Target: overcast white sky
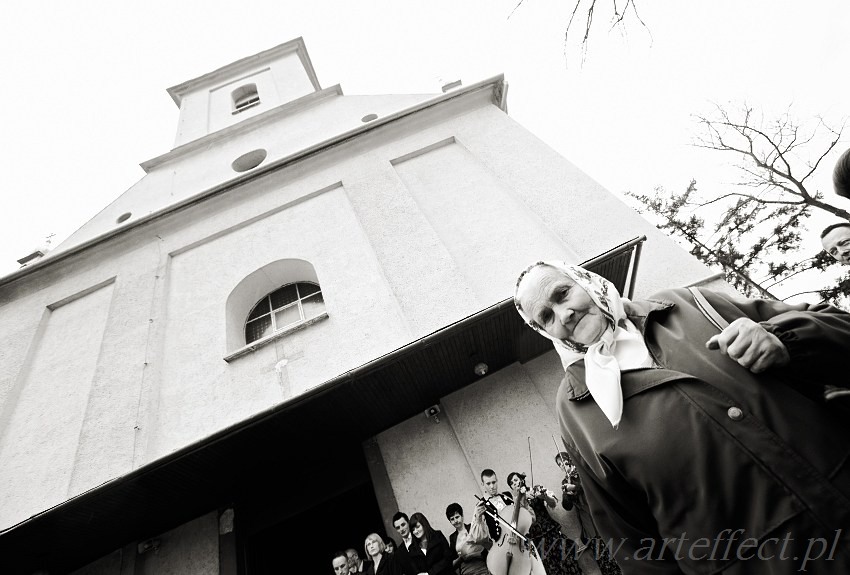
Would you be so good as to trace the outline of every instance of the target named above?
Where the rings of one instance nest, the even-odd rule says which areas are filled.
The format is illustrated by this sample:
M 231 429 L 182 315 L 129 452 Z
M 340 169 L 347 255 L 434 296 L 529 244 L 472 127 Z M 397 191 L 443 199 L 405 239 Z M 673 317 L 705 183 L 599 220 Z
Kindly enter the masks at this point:
M 573 0 L 527 0 L 508 18 L 517 0 L 341 1 L 159 1 L 132 2 L 90 0 L 64 2 L 58 0 L 8 3 L 0 23 L 2 208 L 0 212 L 0 275 L 17 269 L 16 261 L 53 233 L 56 245 L 144 175 L 138 164 L 172 148 L 179 111 L 164 89 L 302 35 L 323 87 L 339 83 L 346 94 L 437 93 L 442 82 L 460 78 L 467 84 L 504 72 L 510 86 L 508 101 L 510 115 L 612 191 L 650 192 L 656 185 L 682 190 L 693 176 L 707 190 L 733 180 L 724 166 L 733 158 L 689 146 L 696 129 L 690 114 L 709 111 L 712 102 L 746 101 L 765 110 L 784 110 L 790 103 L 797 117 L 819 115 L 836 124 L 849 114 L 850 76 L 847 72 L 850 7 L 848 0 L 799 1 L 787 0 L 636 0 L 652 37 L 631 18 L 626 34 L 608 30 L 609 0 L 601 0 L 587 58 L 582 67 L 575 48 L 564 58 L 563 32 Z M 848 137 L 817 175 L 814 183 L 845 209 L 850 202 L 832 195 L 830 173 L 836 156 L 850 145 Z M 813 226 L 811 248 L 816 249 L 819 226 Z

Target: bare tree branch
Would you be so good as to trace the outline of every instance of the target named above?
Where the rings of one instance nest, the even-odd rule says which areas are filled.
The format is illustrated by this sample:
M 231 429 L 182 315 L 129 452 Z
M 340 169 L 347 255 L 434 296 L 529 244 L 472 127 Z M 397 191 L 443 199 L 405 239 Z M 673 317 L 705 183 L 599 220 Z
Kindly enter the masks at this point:
M 822 193 L 811 186 L 818 168 L 838 144 L 846 125 L 846 121 L 836 128 L 829 127 L 820 116 L 816 122 L 799 123 L 789 110 L 768 122 L 750 106 L 743 104 L 736 108 L 725 108 L 715 104 L 713 114 L 693 116 L 701 130 L 692 143 L 695 147 L 732 154 L 737 160 L 734 164 L 742 178 L 733 184 L 739 189 L 701 196 L 693 180 L 684 193 L 668 193 L 658 187 L 653 196 L 630 194 L 642 204 L 644 209 L 660 219 L 656 226 L 685 241 L 693 255 L 707 264 L 721 266 L 731 284 L 746 294 L 770 295 L 769 289 L 784 285 L 791 278 L 811 277 L 814 282 L 830 281 L 821 273 L 826 267 L 837 264 L 823 252 L 805 257 L 801 252 L 802 240 L 807 233 L 805 223 L 814 212 L 826 212 L 850 221 L 850 212 L 825 201 Z M 847 302 L 850 295 L 850 273 L 836 283 L 803 293 L 817 293 L 827 300 Z
M 596 11 L 597 0 L 576 0 L 564 31 L 564 53 L 566 58 L 572 28 L 580 8 L 584 3 L 584 31 L 580 45 L 583 63 L 586 56 L 594 18 Z M 635 0 L 626 0 L 621 12 L 616 0 L 612 0 L 613 6 L 610 31 L 619 26 L 624 26 L 630 8 L 635 18 L 650 36 L 650 43 L 652 43 L 652 33 L 638 12 Z
M 732 192 L 720 196 L 714 199 L 703 202 L 695 205 L 698 207 L 702 207 L 707 206 L 727 198 L 735 196 L 738 196 L 751 199 L 765 204 L 798 205 L 805 204 L 803 200 L 797 201 L 770 201 L 747 194 Z
M 752 177 L 744 184 L 753 187 L 765 186 L 765 191 L 795 196 L 794 202 L 803 202 L 810 206 L 850 220 L 850 212 L 823 201 L 818 193 L 809 191 L 805 183 L 814 173 L 823 160 L 840 141 L 846 122 L 837 129 L 831 128 L 819 117 L 817 126 L 807 134 L 801 136 L 801 126 L 793 122 L 788 114 L 775 121 L 771 130 L 763 128 L 754 116 L 752 108 L 745 104 L 737 111 L 739 119 L 734 119 L 729 111 L 715 103 L 716 119 L 700 115 L 693 116 L 704 129 L 704 134 L 695 138 L 694 147 L 719 151 L 731 152 L 749 160 L 755 166 L 738 165 L 738 169 Z M 799 166 L 795 166 L 791 154 L 800 148 L 810 145 L 821 130 L 827 130 L 833 137 L 813 162 L 800 162 L 806 165 L 801 176 L 797 176 L 801 171 Z M 741 138 L 741 143 L 733 143 L 733 138 Z M 785 201 L 780 198 L 773 201 Z

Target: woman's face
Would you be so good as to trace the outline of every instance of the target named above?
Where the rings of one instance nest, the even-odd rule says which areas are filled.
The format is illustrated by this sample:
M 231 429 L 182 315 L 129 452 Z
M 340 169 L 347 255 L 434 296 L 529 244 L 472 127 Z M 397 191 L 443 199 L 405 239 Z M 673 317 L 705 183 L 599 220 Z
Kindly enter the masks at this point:
M 424 529 L 421 523 L 412 523 L 412 532 L 414 536 L 418 539 L 422 538 L 424 534 Z
M 366 542 L 366 550 L 369 556 L 374 556 L 378 554 L 380 550 L 379 542 L 373 538 L 369 538 Z
M 515 491 L 519 490 L 521 484 L 521 480 L 519 475 L 514 475 L 511 480 L 510 484 L 511 488 Z
M 528 272 L 521 281 L 518 292 L 518 301 L 525 314 L 536 323 L 548 334 L 554 338 L 589 345 L 598 341 L 608 326 L 607 319 L 583 288 L 562 272 L 549 266 L 537 266 Z

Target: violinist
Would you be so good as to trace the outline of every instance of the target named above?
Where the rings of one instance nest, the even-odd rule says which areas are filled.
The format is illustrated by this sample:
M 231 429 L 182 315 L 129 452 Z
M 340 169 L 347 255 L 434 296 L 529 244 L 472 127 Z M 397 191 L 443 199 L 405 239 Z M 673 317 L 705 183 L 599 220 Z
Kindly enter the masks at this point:
M 580 575 L 581 571 L 575 554 L 570 553 L 572 546 L 572 541 L 565 537 L 558 522 L 549 513 L 549 509 L 555 508 L 557 504 L 557 499 L 554 493 L 541 485 L 535 485 L 531 488 L 527 488 L 525 475 L 518 472 L 512 472 L 508 477 L 509 484 L 515 493 L 525 488 L 526 498 L 532 510 L 536 512 L 537 519 L 528 531 L 527 536 L 534 544 L 547 575 Z
M 528 506 L 525 486 L 520 482 L 514 481 L 515 491 L 510 495 L 511 503 L 498 510 L 494 507 L 493 499 L 503 499 L 504 494 L 498 494 L 487 500 L 480 498 L 476 511 L 476 517 L 483 512 L 490 518 L 505 526 L 500 531 L 500 535 L 494 539 L 486 560 L 488 570 L 494 575 L 545 575 L 545 570 L 531 540 L 526 536 L 534 520 L 534 513 Z M 490 487 L 491 493 L 497 484 L 491 483 Z M 514 474 L 510 474 L 509 481 L 514 479 Z
M 581 554 L 587 547 L 592 537 L 596 537 L 596 533 L 583 491 L 580 485 L 580 480 L 576 468 L 572 463 L 570 456 L 567 452 L 559 452 L 555 458 L 556 464 L 564 471 L 565 475 L 562 481 L 562 507 L 569 512 L 575 507 L 575 515 L 578 520 L 580 531 L 580 540 L 577 546 L 576 552 Z
M 481 471 L 481 480 L 484 490 L 484 494 L 483 501 L 489 504 L 493 508 L 493 511 L 497 513 L 514 502 L 514 496 L 510 491 L 498 492 L 498 480 L 495 471 L 488 468 Z M 491 539 L 498 540 L 501 533 L 501 527 L 497 521 L 493 519 L 490 515 L 486 515 L 485 518 Z M 483 502 L 479 502 L 480 507 Z

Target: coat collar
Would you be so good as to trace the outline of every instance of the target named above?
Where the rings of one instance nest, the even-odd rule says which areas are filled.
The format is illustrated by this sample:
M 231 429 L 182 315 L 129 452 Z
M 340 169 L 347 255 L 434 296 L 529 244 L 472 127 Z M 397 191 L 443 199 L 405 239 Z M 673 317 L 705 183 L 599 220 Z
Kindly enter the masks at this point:
M 647 319 L 650 314 L 666 312 L 675 307 L 674 303 L 668 300 L 658 299 L 647 299 L 631 302 L 632 301 L 625 302 L 625 308 L 628 319 L 632 321 L 643 336 L 645 334 Z
M 628 301 L 624 302 L 625 311 L 628 318 L 636 327 L 640 331 L 641 335 L 645 335 L 647 320 L 651 314 L 666 313 L 676 305 L 672 301 L 660 299 L 647 299 L 632 302 Z M 563 382 L 567 398 L 571 400 L 581 400 L 591 396 L 586 386 L 584 362 L 582 361 L 572 365 L 568 368 Z M 624 389 L 624 400 L 627 395 Z

